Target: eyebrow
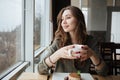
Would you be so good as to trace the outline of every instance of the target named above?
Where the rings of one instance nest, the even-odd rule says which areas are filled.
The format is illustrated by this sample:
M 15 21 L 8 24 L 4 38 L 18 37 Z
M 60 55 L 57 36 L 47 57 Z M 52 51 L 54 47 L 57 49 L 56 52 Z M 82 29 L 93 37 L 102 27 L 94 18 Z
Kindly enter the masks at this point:
M 73 16 L 71 14 L 67 14 L 66 16 L 65 14 L 65 17 L 69 16 Z M 63 19 L 63 16 L 62 17 Z
M 73 16 L 70 14 L 66 14 L 68 15 L 64 15 L 67 16 Z

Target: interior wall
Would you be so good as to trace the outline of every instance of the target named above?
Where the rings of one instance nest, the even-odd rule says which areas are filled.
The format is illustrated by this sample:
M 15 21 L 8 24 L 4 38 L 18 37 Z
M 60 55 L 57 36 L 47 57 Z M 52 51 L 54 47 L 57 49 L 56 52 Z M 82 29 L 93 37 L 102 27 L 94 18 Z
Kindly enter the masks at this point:
M 80 0 L 71 0 L 71 5 L 73 6 L 80 7 Z
M 89 0 L 88 6 L 89 4 L 88 11 L 88 31 L 106 31 L 107 27 L 106 28 L 107 16 L 106 18 L 107 14 L 106 16 L 107 12 L 106 0 Z
M 97 38 L 98 42 L 105 42 L 106 41 L 106 37 L 107 23 L 107 4 L 106 0 L 88 0 L 88 21 L 86 22 L 88 22 L 87 26 L 88 34 L 89 34 Z

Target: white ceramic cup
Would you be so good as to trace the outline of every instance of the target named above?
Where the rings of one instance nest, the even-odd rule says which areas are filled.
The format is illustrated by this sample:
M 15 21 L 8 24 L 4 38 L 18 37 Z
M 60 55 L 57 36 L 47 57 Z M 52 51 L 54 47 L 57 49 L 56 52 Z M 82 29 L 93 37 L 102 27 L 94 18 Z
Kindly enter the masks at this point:
M 72 54 L 72 52 L 80 52 L 80 50 L 81 50 L 83 45 L 75 44 L 74 43 L 74 48 L 68 50 L 68 54 L 69 56 L 73 56 L 78 57 L 76 56 L 80 57 L 80 54 Z

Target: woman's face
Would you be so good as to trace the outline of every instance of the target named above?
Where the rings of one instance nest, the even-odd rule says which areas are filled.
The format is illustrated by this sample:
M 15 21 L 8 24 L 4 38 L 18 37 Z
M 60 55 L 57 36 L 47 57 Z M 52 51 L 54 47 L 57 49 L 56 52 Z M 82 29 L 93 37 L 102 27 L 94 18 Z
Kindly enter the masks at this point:
M 77 20 L 72 14 L 70 10 L 65 10 L 62 15 L 62 20 L 61 25 L 64 31 L 67 32 L 74 32 L 77 24 Z

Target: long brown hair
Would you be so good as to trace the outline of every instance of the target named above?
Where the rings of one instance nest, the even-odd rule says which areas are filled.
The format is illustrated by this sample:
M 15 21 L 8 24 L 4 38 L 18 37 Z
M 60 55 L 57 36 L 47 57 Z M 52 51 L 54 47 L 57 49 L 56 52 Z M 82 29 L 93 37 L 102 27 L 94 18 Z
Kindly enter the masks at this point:
M 61 45 L 61 47 L 65 45 L 68 39 L 70 39 L 70 37 L 68 33 L 64 32 L 64 31 L 61 25 L 62 19 L 62 15 L 65 10 L 70 10 L 72 14 L 77 20 L 78 24 L 77 22 L 76 34 L 77 33 L 76 37 L 77 35 L 77 40 L 78 44 L 83 44 L 86 39 L 87 34 L 85 21 L 84 16 L 81 10 L 78 8 L 74 6 L 68 6 L 62 9 L 61 10 L 58 15 L 57 18 L 57 23 L 58 27 L 55 33 L 55 38 L 60 38 L 61 40 L 60 47 Z

